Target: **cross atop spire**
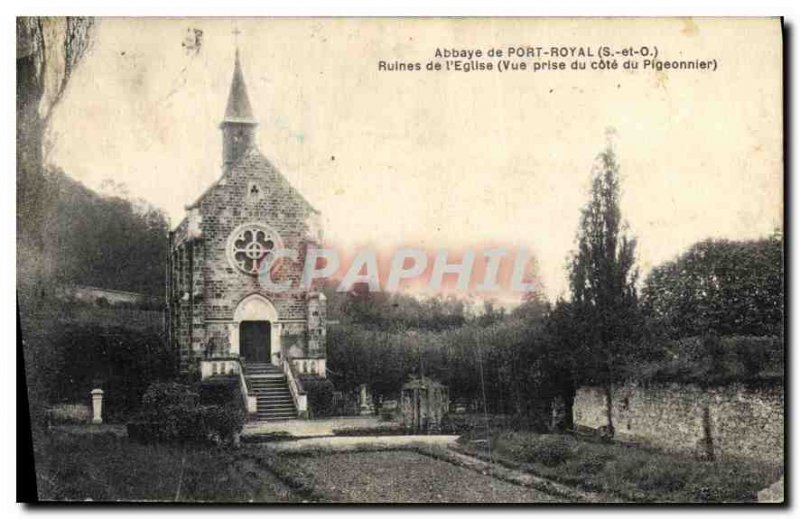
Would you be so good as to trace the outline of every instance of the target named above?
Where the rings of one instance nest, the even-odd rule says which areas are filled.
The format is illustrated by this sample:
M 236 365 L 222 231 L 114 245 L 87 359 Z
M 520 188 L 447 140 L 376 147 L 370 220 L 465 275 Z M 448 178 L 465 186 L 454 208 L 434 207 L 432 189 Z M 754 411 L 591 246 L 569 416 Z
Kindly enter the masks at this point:
M 234 24 L 234 28 L 232 32 L 234 36 L 234 40 L 235 46 L 238 52 L 238 37 L 241 32 L 238 28 L 238 26 L 235 21 Z

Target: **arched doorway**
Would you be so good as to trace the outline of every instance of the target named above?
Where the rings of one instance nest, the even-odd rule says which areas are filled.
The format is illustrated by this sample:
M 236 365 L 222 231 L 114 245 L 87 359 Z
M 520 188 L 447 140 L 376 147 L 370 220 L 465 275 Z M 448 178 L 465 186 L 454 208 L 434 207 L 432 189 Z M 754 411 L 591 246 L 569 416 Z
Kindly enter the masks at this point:
M 269 361 L 277 365 L 280 361 L 280 328 L 277 311 L 268 299 L 258 294 L 253 294 L 244 298 L 237 306 L 230 332 L 232 348 L 236 354 L 245 358 L 245 361 L 265 362 Z

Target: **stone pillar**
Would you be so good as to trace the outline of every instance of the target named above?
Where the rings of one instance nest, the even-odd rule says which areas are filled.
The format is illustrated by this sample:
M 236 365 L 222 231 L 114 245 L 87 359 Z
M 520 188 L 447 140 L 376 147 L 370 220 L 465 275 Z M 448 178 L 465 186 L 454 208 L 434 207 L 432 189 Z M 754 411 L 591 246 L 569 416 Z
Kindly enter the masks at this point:
M 371 399 L 371 395 L 369 395 L 368 390 L 366 384 L 362 384 L 359 389 L 359 411 L 361 415 L 369 415 L 374 414 L 374 409 L 372 405 Z
M 97 388 L 91 391 L 92 401 L 93 413 L 92 424 L 102 424 L 102 402 L 104 393 L 102 389 Z

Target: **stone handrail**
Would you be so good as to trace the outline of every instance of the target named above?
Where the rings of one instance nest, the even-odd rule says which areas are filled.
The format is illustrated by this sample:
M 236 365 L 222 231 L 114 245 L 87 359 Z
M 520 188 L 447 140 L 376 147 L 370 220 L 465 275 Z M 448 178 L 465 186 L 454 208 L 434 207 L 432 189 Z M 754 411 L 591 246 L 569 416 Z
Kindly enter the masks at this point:
M 308 412 L 307 405 L 307 394 L 303 387 L 301 382 L 297 376 L 291 362 L 287 361 L 285 356 L 282 361 L 282 366 L 283 372 L 286 377 L 287 383 L 298 414 L 298 416 L 307 416 Z
M 257 413 L 257 400 L 255 395 L 250 393 L 247 383 L 244 364 L 241 359 L 237 359 L 239 368 L 238 371 L 240 387 L 246 412 L 249 415 Z

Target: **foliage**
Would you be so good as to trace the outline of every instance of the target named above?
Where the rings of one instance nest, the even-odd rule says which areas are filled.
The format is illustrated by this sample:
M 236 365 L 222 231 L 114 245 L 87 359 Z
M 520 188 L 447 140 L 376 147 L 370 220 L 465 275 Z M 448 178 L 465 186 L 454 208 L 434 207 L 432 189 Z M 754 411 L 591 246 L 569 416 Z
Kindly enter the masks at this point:
M 46 205 L 48 209 L 48 218 L 43 228 L 48 238 L 44 246 L 44 255 L 49 260 L 53 285 L 84 285 L 138 292 L 153 296 L 161 296 L 164 292 L 164 268 L 167 258 L 167 241 L 168 223 L 164 212 L 140 200 L 135 202 L 121 197 L 100 195 L 68 177 L 63 171 L 53 170 L 46 173 Z
M 334 401 L 333 397 L 334 389 L 334 385 L 330 380 L 313 377 L 302 377 L 302 385 L 307 394 L 307 400 L 311 418 L 315 418 L 328 417 L 334 415 Z
M 323 289 L 327 298 L 327 314 L 329 319 L 339 321 L 345 324 L 357 323 L 364 328 L 376 330 L 394 330 L 415 329 L 437 331 L 455 328 L 464 325 L 469 316 L 464 301 L 453 296 L 445 297 L 438 296 L 421 299 L 399 293 L 373 292 L 359 290 L 343 293 L 336 290 L 338 282 L 332 279 Z
M 333 383 L 338 390 L 353 391 L 362 383 L 367 383 L 374 396 L 386 399 L 397 399 L 402 385 L 410 375 L 422 373 L 448 386 L 451 399 L 470 402 L 473 407 L 486 408 L 492 412 L 519 412 L 527 414 L 546 406 L 553 382 L 552 355 L 544 324 L 546 315 L 543 306 L 540 314 L 532 312 L 498 318 L 487 325 L 474 318 L 459 327 L 439 329 L 410 328 L 391 330 L 380 330 L 359 323 L 341 324 L 328 331 L 328 366 Z
M 658 358 L 643 362 L 630 362 L 625 368 L 625 378 L 642 382 L 652 382 L 696 384 L 702 386 L 716 386 L 738 383 L 752 385 L 764 385 L 783 384 L 784 364 L 784 337 L 767 337 L 737 336 L 719 337 L 711 334 L 701 337 L 690 337 L 664 341 L 659 345 L 663 354 Z
M 565 462 L 570 457 L 572 450 L 572 444 L 566 440 L 566 437 L 553 435 L 542 436 L 542 441 L 532 443 L 524 447 L 522 454 L 529 462 L 541 464 L 548 467 L 553 467 Z
M 51 349 L 55 358 L 51 359 L 52 378 L 49 385 L 48 398 L 54 402 L 88 402 L 89 391 L 97 386 L 104 390 L 104 412 L 106 419 L 112 421 L 128 415 L 137 409 L 140 400 L 148 385 L 156 380 L 170 378 L 173 374 L 174 362 L 160 335 L 151 331 L 135 330 L 121 326 L 106 326 L 74 323 L 62 327 L 59 334 L 52 338 Z
M 696 244 L 678 258 L 657 267 L 646 278 L 642 292 L 643 306 L 654 329 L 671 338 L 691 337 L 711 333 L 719 335 L 782 335 L 783 323 L 783 239 L 778 233 L 767 239 L 748 241 L 707 240 Z
M 235 377 L 218 377 L 205 380 L 197 384 L 197 391 L 200 403 L 208 405 L 223 405 L 236 404 L 243 401 L 239 380 Z
M 93 40 L 94 19 L 78 17 L 56 18 L 46 17 L 18 17 L 16 21 L 17 53 L 16 65 L 17 87 L 16 104 L 17 128 L 16 139 L 17 161 L 17 214 L 18 282 L 24 292 L 34 292 L 49 285 L 48 261 L 42 261 L 46 238 L 43 227 L 48 218 L 48 211 L 44 170 L 44 136 L 55 110 L 63 96 L 72 75 L 87 53 Z
M 577 249 L 570 264 L 571 315 L 573 331 L 572 335 L 578 339 L 575 351 L 578 371 L 583 381 L 593 379 L 608 385 L 616 376 L 617 364 L 626 357 L 634 340 L 639 320 L 635 285 L 638 273 L 635 264 L 635 240 L 626 234 L 619 205 L 620 191 L 619 169 L 613 150 L 609 147 L 599 155 L 592 174 L 591 198 L 582 211 L 577 238 Z
M 240 398 L 236 398 L 223 404 L 201 405 L 199 392 L 190 386 L 174 383 L 157 383 L 150 386 L 143 397 L 140 413 L 128 425 L 128 434 L 132 438 L 145 443 L 155 442 L 204 443 L 219 441 L 233 442 L 243 426 L 245 417 L 243 406 Z
M 78 434 L 55 433 L 40 436 L 34 443 L 36 463 L 37 487 L 40 499 L 46 501 L 81 501 L 91 500 L 95 502 L 142 501 L 213 502 L 217 503 L 295 501 L 301 500 L 286 489 L 270 470 L 242 456 L 241 451 L 218 447 L 165 444 L 144 444 L 108 433 Z
M 699 461 L 688 457 L 617 443 L 590 441 L 567 435 L 545 435 L 518 431 L 514 432 L 495 430 L 488 443 L 474 443 L 475 438 L 482 439 L 486 436 L 468 434 L 459 439 L 460 450 L 484 457 L 491 455 L 492 459 L 565 484 L 618 496 L 626 500 L 645 502 L 753 502 L 757 492 L 779 478 L 783 467 L 747 460 Z

